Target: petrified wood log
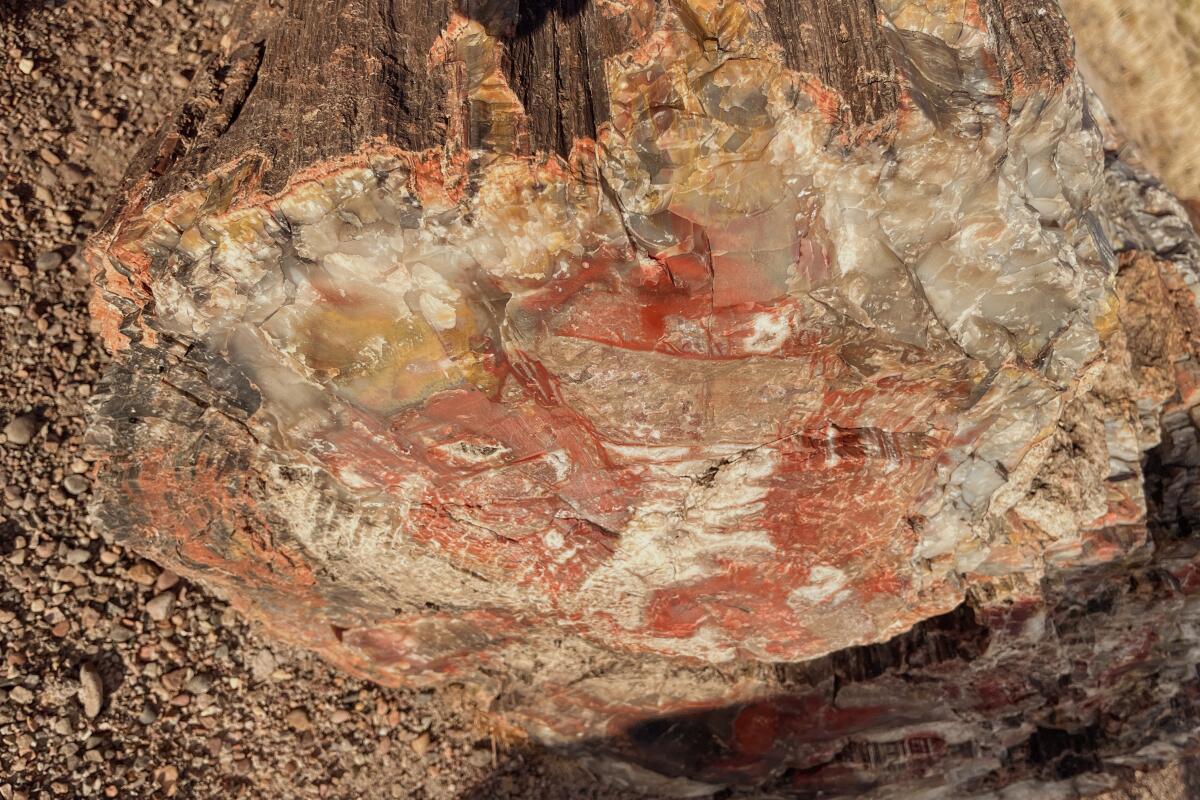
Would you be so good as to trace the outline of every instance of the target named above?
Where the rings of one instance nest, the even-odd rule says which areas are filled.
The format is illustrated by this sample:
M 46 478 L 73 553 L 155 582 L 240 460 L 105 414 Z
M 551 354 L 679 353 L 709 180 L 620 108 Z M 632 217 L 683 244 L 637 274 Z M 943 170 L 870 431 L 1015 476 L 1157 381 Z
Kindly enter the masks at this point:
M 96 317 L 116 358 L 97 406 L 92 439 L 105 455 L 95 515 L 102 530 L 228 595 L 279 636 L 382 683 L 470 682 L 513 722 L 640 785 L 685 795 L 736 782 L 769 785 L 783 794 L 1031 792 L 1045 798 L 1105 784 L 1105 775 L 1191 747 L 1200 689 L 1193 663 L 1200 574 L 1196 541 L 1200 245 L 1175 199 L 1112 154 L 1117 136 L 1075 71 L 1069 32 L 1056 6 L 1038 1 L 600 0 L 570 6 L 295 0 L 282 6 L 247 4 L 223 54 L 135 169 L 119 212 L 92 245 Z

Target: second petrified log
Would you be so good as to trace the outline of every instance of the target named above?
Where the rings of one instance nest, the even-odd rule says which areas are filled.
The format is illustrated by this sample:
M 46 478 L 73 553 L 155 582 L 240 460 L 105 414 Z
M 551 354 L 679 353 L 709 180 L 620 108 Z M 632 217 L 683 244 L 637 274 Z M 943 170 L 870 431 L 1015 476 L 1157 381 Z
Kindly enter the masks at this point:
M 769 1 L 452 6 L 352 0 L 248 5 L 233 42 L 134 173 L 123 207 L 92 246 L 97 316 L 116 359 L 97 409 L 92 438 L 105 454 L 96 519 L 110 533 L 229 595 L 279 635 L 384 683 L 471 682 L 502 712 L 547 742 L 574 745 L 640 784 L 688 794 L 726 783 L 768 781 L 789 792 L 986 791 L 1031 780 L 1065 793 L 1191 741 L 1169 741 L 1164 715 L 1190 721 L 1197 685 L 1179 612 L 1196 585 L 1189 521 L 1196 508 L 1197 241 L 1173 199 L 1104 151 L 1115 135 L 1074 71 L 1068 30 L 1056 7 L 1026 0 L 969 3 Z

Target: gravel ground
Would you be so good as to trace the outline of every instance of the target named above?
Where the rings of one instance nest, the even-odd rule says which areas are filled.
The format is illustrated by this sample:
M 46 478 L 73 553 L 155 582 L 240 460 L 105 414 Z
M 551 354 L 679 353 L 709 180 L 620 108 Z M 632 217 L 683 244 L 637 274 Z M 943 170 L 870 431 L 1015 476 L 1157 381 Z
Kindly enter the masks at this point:
M 467 696 L 454 692 L 390 691 L 337 673 L 308 655 L 264 641 L 218 599 L 97 536 L 85 522 L 92 463 L 81 445 L 87 402 L 106 359 L 89 330 L 81 244 L 101 220 L 129 158 L 178 101 L 209 45 L 218 41 L 231 4 L 225 0 L 64 0 L 37 3 L 0 1 L 0 476 L 0 799 L 79 797 L 282 798 L 577 798 L 602 796 L 591 777 L 561 759 L 497 741 Z
M 497 739 L 465 693 L 386 690 L 336 673 L 311 656 L 264 641 L 218 599 L 97 536 L 85 522 L 92 465 L 81 444 L 87 403 L 105 360 L 89 329 L 80 245 L 101 219 L 130 156 L 180 98 L 209 43 L 219 40 L 228 0 L 0 0 L 0 483 L 4 495 L 0 510 L 0 800 L 71 797 L 290 798 L 616 798 L 633 796 L 603 789 L 579 767 L 539 751 Z M 1183 771 L 1178 769 L 1149 777 L 1154 786 L 1115 797 L 1182 798 Z

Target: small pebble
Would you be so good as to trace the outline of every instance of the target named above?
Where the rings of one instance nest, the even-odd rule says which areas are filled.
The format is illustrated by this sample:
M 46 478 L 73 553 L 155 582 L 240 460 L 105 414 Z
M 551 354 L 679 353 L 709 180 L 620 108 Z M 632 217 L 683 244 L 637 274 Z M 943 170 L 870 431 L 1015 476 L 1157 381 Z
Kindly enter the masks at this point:
M 50 250 L 39 255 L 36 260 L 36 267 L 40 270 L 50 270 L 55 269 L 63 264 L 63 257 L 57 250 Z
M 39 428 L 36 418 L 31 415 L 23 415 L 15 418 L 8 423 L 4 429 L 4 435 L 9 443 L 21 446 L 28 445 Z
M 162 592 L 171 589 L 178 584 L 180 577 L 170 570 L 164 569 L 155 582 L 155 591 Z
M 79 678 L 80 682 L 79 697 L 86 717 L 93 719 L 99 714 L 103 703 L 104 693 L 103 683 L 95 667 L 90 664 L 85 664 L 81 666 Z
M 135 637 L 136 633 L 132 630 L 122 625 L 113 625 L 109 633 L 109 638 L 116 643 L 124 643 Z
M 31 703 L 34 698 L 33 693 L 23 686 L 18 685 L 12 688 L 9 693 L 9 699 L 19 704 L 24 705 Z
M 172 693 L 176 693 L 183 688 L 188 676 L 188 670 L 185 668 L 180 668 L 166 673 L 162 677 L 163 686 Z
M 409 743 L 411 748 L 418 756 L 423 757 L 428 751 L 431 744 L 431 737 L 426 733 L 422 733 L 416 737 Z
M 166 620 L 170 615 L 174 607 L 175 601 L 175 597 L 173 593 L 169 592 L 161 592 L 153 597 L 145 606 L 145 609 L 153 621 L 160 622 Z
M 128 570 L 128 577 L 137 584 L 145 586 L 152 586 L 156 582 L 158 574 L 157 568 L 147 562 L 142 561 L 136 564 Z
M 81 565 L 87 563 L 91 557 L 91 551 L 81 548 L 74 548 L 67 551 L 65 558 L 66 562 L 71 565 Z
M 172 765 L 161 768 L 155 771 L 155 779 L 166 793 L 168 797 L 172 796 L 176 793 L 179 774 L 179 769 Z
M 299 732 L 310 730 L 312 726 L 311 722 L 306 712 L 302 709 L 296 709 L 288 713 L 285 720 L 290 727 Z
M 197 674 L 185 683 L 185 688 L 193 694 L 198 695 L 206 693 L 212 687 L 213 681 L 210 676 L 203 674 Z
M 89 486 L 88 480 L 80 475 L 68 475 L 63 482 L 63 487 L 70 495 L 77 496 L 86 492 Z

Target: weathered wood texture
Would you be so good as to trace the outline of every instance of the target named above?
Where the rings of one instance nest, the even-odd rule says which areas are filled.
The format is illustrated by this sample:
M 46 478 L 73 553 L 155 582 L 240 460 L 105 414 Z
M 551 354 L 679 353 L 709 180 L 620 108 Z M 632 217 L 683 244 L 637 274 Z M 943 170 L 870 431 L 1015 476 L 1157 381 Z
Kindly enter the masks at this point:
M 303 169 L 350 153 L 378 138 L 410 151 L 448 147 L 449 117 L 463 110 L 450 107 L 447 69 L 431 64 L 430 53 L 455 9 L 442 0 L 259 0 L 241 5 L 223 52 L 198 76 L 182 109 L 147 147 L 129 175 L 137 183 L 153 177 L 152 199 L 167 197 L 249 153 L 261 153 L 270 165 L 262 180 L 262 191 L 275 192 Z M 597 125 L 609 118 L 603 60 L 630 48 L 657 11 L 651 0 L 617 3 L 618 13 L 602 14 L 600 3 L 577 1 L 464 5 L 459 11 L 487 23 L 505 43 L 504 71 L 530 119 L 531 150 L 568 154 L 574 139 L 596 136 Z M 848 128 L 885 124 L 898 108 L 896 64 L 884 32 L 884 18 L 874 0 L 766 0 L 762 13 L 791 70 L 811 75 L 836 98 L 839 121 Z M 1010 91 L 1014 83 L 1062 82 L 1074 67 L 1067 25 L 1055 6 L 1034 0 L 985 0 L 977 11 L 997 41 L 998 66 Z

